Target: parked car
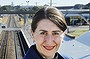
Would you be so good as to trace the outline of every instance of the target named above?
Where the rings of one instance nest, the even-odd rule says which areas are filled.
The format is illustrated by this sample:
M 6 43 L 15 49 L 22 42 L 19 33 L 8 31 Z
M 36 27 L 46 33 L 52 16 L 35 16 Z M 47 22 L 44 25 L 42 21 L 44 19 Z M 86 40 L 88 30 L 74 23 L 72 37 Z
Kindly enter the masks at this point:
M 5 28 L 7 27 L 3 25 L 3 26 L 0 27 Z
M 5 24 L 1 24 L 1 28 L 7 28 L 7 25 Z

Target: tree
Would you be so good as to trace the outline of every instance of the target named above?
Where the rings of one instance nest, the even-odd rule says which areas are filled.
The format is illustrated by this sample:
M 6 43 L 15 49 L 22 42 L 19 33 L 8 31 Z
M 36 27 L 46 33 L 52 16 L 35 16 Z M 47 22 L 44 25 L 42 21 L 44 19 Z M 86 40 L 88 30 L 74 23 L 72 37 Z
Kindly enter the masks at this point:
M 89 9 L 90 5 L 90 3 L 86 4 L 83 8 L 84 9 Z
M 1 9 L 3 10 L 7 10 L 6 6 L 2 6 Z
M 8 11 L 12 10 L 12 6 L 10 5 L 4 5 L 6 6 L 2 6 L 0 9 L 2 11 Z
M 85 6 L 82 4 L 76 4 L 74 7 L 74 9 L 81 9 Z
M 36 6 L 35 6 L 31 9 L 36 12 L 37 11 L 40 9 Z

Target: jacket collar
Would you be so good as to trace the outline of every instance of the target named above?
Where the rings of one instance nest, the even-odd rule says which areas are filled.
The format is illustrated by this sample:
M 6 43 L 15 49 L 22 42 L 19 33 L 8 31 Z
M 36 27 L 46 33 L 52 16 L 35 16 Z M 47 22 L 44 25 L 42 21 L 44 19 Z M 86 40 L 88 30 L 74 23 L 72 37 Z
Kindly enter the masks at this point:
M 33 55 L 37 57 L 36 59 L 38 58 L 39 59 L 46 59 L 42 57 L 36 48 L 36 45 L 32 45 L 30 48 L 31 51 L 33 51 Z M 63 57 L 57 52 L 56 51 L 54 58 L 52 59 L 61 59 L 62 58 L 63 59 Z

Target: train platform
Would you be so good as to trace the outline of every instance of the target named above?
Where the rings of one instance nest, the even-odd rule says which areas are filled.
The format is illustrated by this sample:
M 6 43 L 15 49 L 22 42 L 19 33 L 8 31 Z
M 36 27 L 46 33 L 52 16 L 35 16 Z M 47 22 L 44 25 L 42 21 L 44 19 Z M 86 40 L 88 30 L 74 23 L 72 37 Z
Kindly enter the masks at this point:
M 21 30 L 24 36 L 27 43 L 29 47 L 33 44 L 33 41 L 31 37 L 30 31 L 30 27 L 28 26 L 24 27 L 23 26 Z
M 0 35 L 2 31 L 0 28 Z

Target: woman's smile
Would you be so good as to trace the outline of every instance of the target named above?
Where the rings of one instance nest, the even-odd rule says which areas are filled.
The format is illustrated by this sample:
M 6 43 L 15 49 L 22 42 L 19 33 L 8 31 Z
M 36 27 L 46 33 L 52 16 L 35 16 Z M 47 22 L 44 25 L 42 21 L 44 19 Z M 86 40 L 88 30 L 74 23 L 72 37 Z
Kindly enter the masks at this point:
M 55 47 L 56 46 L 42 46 L 47 50 L 53 50 Z

